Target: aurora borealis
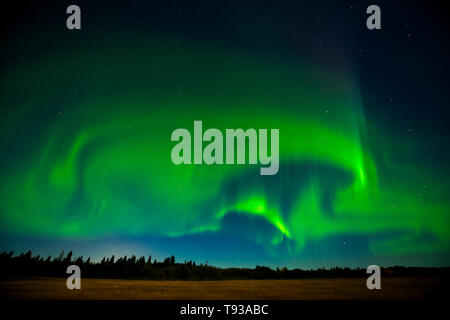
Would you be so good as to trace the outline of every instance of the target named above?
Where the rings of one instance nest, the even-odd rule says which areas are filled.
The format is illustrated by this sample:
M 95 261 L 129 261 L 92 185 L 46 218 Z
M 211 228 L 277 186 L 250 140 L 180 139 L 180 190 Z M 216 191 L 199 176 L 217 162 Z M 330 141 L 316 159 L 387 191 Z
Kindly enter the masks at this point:
M 174 254 L 181 259 L 204 260 L 223 265 L 249 265 L 258 264 L 300 266 L 388 264 L 449 265 L 450 213 L 448 151 L 448 130 L 443 124 L 442 110 L 449 107 L 444 74 L 449 60 L 440 70 L 430 62 L 427 68 L 413 64 L 414 59 L 395 52 L 395 40 L 404 46 L 409 29 L 362 40 L 368 30 L 353 31 L 359 20 L 351 20 L 353 7 L 335 5 L 327 10 L 311 3 L 272 11 L 270 6 L 251 4 L 239 11 L 232 5 L 207 6 L 209 19 L 196 21 L 204 11 L 174 4 L 143 10 L 135 3 L 119 15 L 116 5 L 108 10 L 82 3 L 83 26 L 81 31 L 64 30 L 64 9 L 60 18 L 57 7 L 36 23 L 34 30 L 18 27 L 2 45 L 2 64 L 0 76 L 1 138 L 0 223 L 1 249 L 32 248 L 40 254 L 55 254 L 70 244 L 76 254 Z M 206 128 L 280 129 L 280 168 L 275 176 L 259 176 L 259 165 L 174 165 L 171 160 L 171 132 L 177 128 L 191 128 L 195 120 L 201 120 Z M 423 52 L 423 36 L 417 31 L 415 43 L 408 44 L 415 59 L 439 60 L 439 51 Z M 302 17 L 286 41 L 283 34 L 294 25 L 294 12 Z M 387 13 L 386 28 L 400 30 L 406 22 L 394 24 Z M 334 18 L 320 25 L 310 12 Z M 336 28 L 332 21 L 345 18 L 352 22 Z M 405 16 L 405 21 L 418 22 L 414 15 Z M 404 72 L 415 67 L 415 79 Z M 423 97 L 438 92 L 429 101 Z M 431 87 L 427 78 L 436 80 Z M 364 21 L 364 9 L 358 17 Z M 404 77 L 402 84 L 393 80 Z M 428 112 L 419 111 L 426 105 Z

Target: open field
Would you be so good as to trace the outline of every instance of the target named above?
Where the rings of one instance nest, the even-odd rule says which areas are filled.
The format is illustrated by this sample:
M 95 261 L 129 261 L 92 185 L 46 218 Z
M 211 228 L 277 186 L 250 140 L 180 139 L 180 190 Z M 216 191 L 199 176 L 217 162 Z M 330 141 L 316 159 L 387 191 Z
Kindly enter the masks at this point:
M 381 281 L 382 290 L 367 290 L 366 285 L 366 279 L 313 279 L 291 280 L 239 280 L 217 281 L 161 281 L 139 280 L 97 279 L 82 279 L 81 290 L 67 290 L 65 278 L 43 278 L 0 281 L 0 293 L 4 298 L 25 299 L 100 299 L 104 300 L 117 299 L 129 299 L 133 300 L 148 299 L 231 299 L 235 300 L 280 299 L 320 300 L 329 299 L 349 300 L 358 299 L 370 300 L 375 299 L 416 299 L 431 298 L 444 291 L 448 282 L 440 278 L 426 277 L 410 277 L 406 278 L 386 278 Z

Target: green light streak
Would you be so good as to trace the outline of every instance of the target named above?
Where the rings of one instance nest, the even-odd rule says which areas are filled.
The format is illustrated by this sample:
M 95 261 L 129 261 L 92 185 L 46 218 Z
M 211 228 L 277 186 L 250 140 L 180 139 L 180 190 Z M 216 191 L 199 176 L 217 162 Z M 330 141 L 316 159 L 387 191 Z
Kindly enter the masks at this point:
M 361 102 L 348 76 L 317 76 L 308 68 L 295 62 L 284 64 L 230 54 L 218 60 L 216 50 L 191 47 L 178 54 L 169 43 L 155 41 L 147 47 L 128 44 L 138 52 L 125 61 L 104 48 L 70 57 L 66 52 L 56 52 L 13 68 L 0 77 L 6 93 L 0 98 L 3 105 L 16 105 L 17 109 L 2 120 L 2 148 L 10 151 L 1 170 L 0 193 L 0 219 L 2 232 L 30 235 L 68 237 L 100 237 L 110 235 L 141 235 L 150 234 L 174 236 L 205 232 L 218 232 L 225 216 L 232 213 L 263 219 L 279 234 L 269 239 L 270 246 L 276 247 L 286 241 L 295 243 L 295 253 L 300 253 L 308 241 L 315 241 L 335 235 L 367 235 L 373 253 L 403 253 L 450 248 L 449 227 L 449 201 L 445 191 L 449 185 L 420 162 L 420 150 L 412 146 L 413 158 L 409 164 L 394 161 L 395 155 L 403 151 L 389 148 L 389 133 L 376 132 L 366 123 Z M 170 134 L 175 128 L 192 126 L 194 120 L 202 120 L 205 126 L 217 128 L 280 128 L 280 173 L 274 179 L 273 189 L 264 188 L 248 180 L 259 166 L 246 165 L 198 166 L 175 166 L 170 159 Z M 312 163 L 343 175 L 347 179 L 332 175 L 325 178 L 301 171 L 307 182 L 301 183 L 282 171 L 306 163 Z M 285 177 L 295 191 L 290 209 L 283 205 L 282 196 Z M 399 232 L 401 236 L 379 240 L 371 237 L 383 232 Z M 243 180 L 233 197 L 225 188 L 230 182 Z M 431 233 L 435 239 L 425 242 L 419 239 L 423 233 Z M 73 98 L 75 85 L 82 96 Z M 65 99 L 55 102 L 55 91 Z M 24 127 L 23 131 L 11 127 L 8 123 Z M 24 149 L 13 149 L 11 145 L 22 145 Z M 330 185 L 334 188 L 331 193 L 324 192 Z M 331 207 L 324 206 L 324 200 L 330 200 Z M 417 177 L 417 172 L 424 172 L 424 176 Z M 38 70 L 49 70 L 43 74 Z

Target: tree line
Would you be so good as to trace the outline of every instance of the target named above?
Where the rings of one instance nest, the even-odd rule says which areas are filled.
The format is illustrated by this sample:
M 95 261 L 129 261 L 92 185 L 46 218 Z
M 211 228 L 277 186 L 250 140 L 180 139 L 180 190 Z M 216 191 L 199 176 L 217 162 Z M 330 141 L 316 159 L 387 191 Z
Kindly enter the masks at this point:
M 279 268 L 274 269 L 264 266 L 257 266 L 253 268 L 220 268 L 203 263 L 197 264 L 191 261 L 176 262 L 174 256 L 168 257 L 161 261 L 153 260 L 151 255 L 147 257 L 126 256 L 117 258 L 114 255 L 108 258 L 104 257 L 100 262 L 93 262 L 90 258 L 74 257 L 72 251 L 66 254 L 62 251 L 60 255 L 54 258 L 50 256 L 46 258 L 39 255 L 33 257 L 31 251 L 15 256 L 13 251 L 9 252 L 4 251 L 0 256 L 0 266 L 1 272 L 0 277 L 4 278 L 13 277 L 67 277 L 66 270 L 69 265 L 75 264 L 81 268 L 82 277 L 87 278 L 149 279 L 158 280 L 220 280 L 243 279 L 293 279 L 316 278 L 352 278 L 367 277 L 366 269 L 358 268 L 353 269 L 337 267 L 310 270 Z M 397 267 L 382 268 L 383 277 L 406 276 L 425 276 L 429 275 L 438 276 L 447 276 L 449 268 Z

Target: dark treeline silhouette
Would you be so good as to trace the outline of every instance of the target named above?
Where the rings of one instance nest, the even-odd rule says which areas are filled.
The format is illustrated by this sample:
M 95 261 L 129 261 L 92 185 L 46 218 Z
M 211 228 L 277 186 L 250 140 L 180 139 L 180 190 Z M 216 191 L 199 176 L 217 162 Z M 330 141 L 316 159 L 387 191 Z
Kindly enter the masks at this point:
M 220 268 L 203 264 L 197 264 L 191 261 L 186 261 L 176 264 L 174 255 L 161 261 L 153 260 L 151 256 L 138 258 L 134 255 L 130 257 L 125 256 L 117 259 L 113 256 L 109 258 L 104 258 L 99 262 L 92 262 L 90 258 L 74 257 L 71 250 L 66 256 L 63 251 L 54 259 L 50 256 L 45 258 L 38 255 L 33 257 L 31 251 L 15 256 L 13 252 L 4 252 L 0 255 L 1 278 L 20 277 L 67 277 L 66 270 L 68 266 L 74 264 L 80 266 L 82 277 L 89 278 L 151 279 L 160 280 L 219 280 L 242 279 L 293 279 L 316 278 L 350 278 L 367 277 L 366 270 L 359 268 L 354 269 L 335 267 L 327 269 L 323 268 L 312 270 L 291 269 L 283 268 L 272 269 L 264 266 L 257 266 L 253 269 L 249 268 Z M 422 276 L 448 276 L 448 267 L 444 268 L 396 267 L 382 268 L 383 277 Z

